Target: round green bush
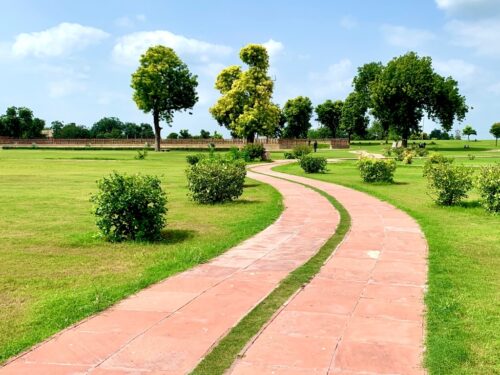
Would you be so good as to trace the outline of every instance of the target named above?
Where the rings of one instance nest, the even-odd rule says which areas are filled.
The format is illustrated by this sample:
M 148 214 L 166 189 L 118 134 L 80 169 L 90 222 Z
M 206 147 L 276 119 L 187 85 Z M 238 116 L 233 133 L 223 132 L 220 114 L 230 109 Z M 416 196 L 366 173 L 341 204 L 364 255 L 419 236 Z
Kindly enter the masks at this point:
M 300 159 L 304 156 L 308 155 L 309 154 L 312 152 L 312 148 L 310 146 L 304 145 L 298 145 L 294 147 L 292 151 L 293 154 L 296 159 Z
M 423 174 L 424 178 L 428 174 L 430 169 L 437 165 L 442 164 L 452 164 L 454 160 L 453 158 L 444 156 L 444 155 L 437 153 L 431 153 L 427 159 L 424 164 L 423 170 Z
M 241 160 L 232 160 L 217 158 L 206 158 L 201 160 L 196 164 L 190 166 L 186 171 L 190 195 L 194 201 L 204 204 L 210 204 L 224 202 L 234 200 L 241 196 L 246 174 L 245 163 Z
M 428 190 L 429 194 L 437 204 L 449 206 L 459 203 L 462 199 L 468 197 L 467 193 L 472 187 L 472 169 L 464 166 L 455 166 L 448 163 L 439 163 L 430 168 L 427 173 L 428 183 Z
M 476 186 L 480 194 L 482 203 L 486 210 L 492 213 L 496 214 L 500 213 L 500 164 L 489 165 L 482 167 L 476 180 Z
M 260 160 L 264 160 L 265 156 L 265 149 L 263 144 L 259 143 L 248 143 L 243 147 L 241 152 L 244 156 L 244 159 L 247 161 Z
M 363 157 L 358 160 L 357 165 L 361 175 L 362 179 L 366 182 L 393 182 L 393 176 L 396 169 L 396 162 L 392 159 L 378 159 L 370 157 Z
M 161 231 L 165 225 L 167 209 L 166 205 L 167 201 L 166 195 L 162 189 L 160 179 L 155 176 L 143 175 L 136 175 L 128 176 L 114 172 L 109 176 L 97 181 L 99 191 L 91 197 L 91 201 L 94 205 L 93 212 L 96 217 L 96 224 L 103 236 L 109 241 L 116 242 L 127 240 L 156 241 L 161 239 Z
M 308 155 L 306 155 L 300 159 L 300 165 L 303 170 L 307 173 L 322 173 L 326 172 L 327 161 L 326 158 L 322 157 L 316 157 Z

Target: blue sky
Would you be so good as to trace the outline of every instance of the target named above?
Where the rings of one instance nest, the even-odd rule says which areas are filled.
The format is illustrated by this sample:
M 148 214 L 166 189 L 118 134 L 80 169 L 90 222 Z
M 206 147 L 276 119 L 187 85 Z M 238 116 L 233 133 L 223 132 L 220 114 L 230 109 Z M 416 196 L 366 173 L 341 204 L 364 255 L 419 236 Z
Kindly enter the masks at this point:
M 327 99 L 344 99 L 351 89 L 350 84 L 358 66 L 371 61 L 387 61 L 410 50 L 432 57 L 436 71 L 446 76 L 450 75 L 459 81 L 460 88 L 472 108 L 463 124 L 455 124 L 458 129 L 469 123 L 478 130 L 479 138 L 492 138 L 487 132 L 492 123 L 500 120 L 500 0 L 400 0 L 300 1 L 286 0 L 250 1 L 187 0 L 181 1 L 75 0 L 3 0 L 0 16 L 0 79 L 1 85 L 0 112 L 8 106 L 27 106 L 49 123 L 54 120 L 73 122 L 90 126 L 102 116 L 116 116 L 125 121 L 151 122 L 150 116 L 138 110 L 131 98 L 130 75 L 137 67 L 139 55 L 151 44 L 165 44 L 173 47 L 199 78 L 199 101 L 192 114 L 176 114 L 172 128 L 165 128 L 163 134 L 187 127 L 194 135 L 201 129 L 222 131 L 207 111 L 219 96 L 213 86 L 216 75 L 225 66 L 239 63 L 238 50 L 248 43 L 264 43 L 271 54 L 271 74 L 275 81 L 274 100 L 280 104 L 299 95 L 309 96 L 315 105 Z M 424 129 L 430 131 L 435 125 L 425 119 Z

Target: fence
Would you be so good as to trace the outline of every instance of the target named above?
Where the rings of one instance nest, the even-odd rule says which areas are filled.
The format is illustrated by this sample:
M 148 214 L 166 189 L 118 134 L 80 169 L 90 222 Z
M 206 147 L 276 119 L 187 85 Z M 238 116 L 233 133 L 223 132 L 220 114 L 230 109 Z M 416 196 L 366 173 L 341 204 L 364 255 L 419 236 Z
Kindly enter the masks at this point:
M 30 145 L 53 147 L 100 147 L 125 147 L 138 148 L 146 145 L 153 146 L 155 142 L 154 138 L 140 139 L 110 139 L 106 138 L 88 139 L 70 139 L 48 138 L 26 139 L 0 137 L 0 145 L 17 146 L 25 146 Z M 162 148 L 168 149 L 183 148 L 205 148 L 211 143 L 220 148 L 242 147 L 247 143 L 245 139 L 162 139 L 161 144 Z M 311 145 L 313 141 L 305 139 L 283 139 L 259 138 L 254 141 L 263 144 L 269 150 L 277 150 L 290 149 L 298 145 Z M 349 143 L 348 139 L 319 139 L 317 143 L 327 143 L 333 148 L 349 148 Z

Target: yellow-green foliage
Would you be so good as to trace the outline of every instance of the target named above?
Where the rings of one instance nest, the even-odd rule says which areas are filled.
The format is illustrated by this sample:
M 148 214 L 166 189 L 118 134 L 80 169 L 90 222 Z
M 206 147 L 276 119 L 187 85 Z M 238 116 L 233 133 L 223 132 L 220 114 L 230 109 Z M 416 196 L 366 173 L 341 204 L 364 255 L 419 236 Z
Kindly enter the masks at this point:
M 476 186 L 480 192 L 482 203 L 486 210 L 496 214 L 500 212 L 500 164 L 498 163 L 494 165 L 489 165 L 485 166 L 480 169 L 479 175 L 476 181 Z

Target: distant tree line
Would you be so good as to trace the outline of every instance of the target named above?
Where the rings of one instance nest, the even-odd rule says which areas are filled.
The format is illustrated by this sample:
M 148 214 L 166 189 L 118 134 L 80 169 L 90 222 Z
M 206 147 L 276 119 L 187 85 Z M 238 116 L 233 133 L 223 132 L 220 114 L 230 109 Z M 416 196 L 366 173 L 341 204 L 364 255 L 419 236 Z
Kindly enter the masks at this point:
M 24 107 L 16 107 L 12 106 L 7 109 L 5 114 L 0 116 L 0 136 L 19 138 L 35 138 L 40 137 L 45 126 L 45 121 L 34 116 L 31 109 Z
M 154 138 L 154 133 L 151 125 L 144 123 L 138 124 L 130 122 L 123 122 L 119 119 L 115 117 L 104 117 L 92 125 L 90 129 L 82 125 L 78 125 L 74 123 L 69 123 L 65 124 L 59 121 L 53 121 L 51 124 L 54 138 L 115 138 L 126 139 L 149 138 Z

